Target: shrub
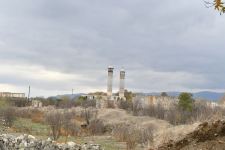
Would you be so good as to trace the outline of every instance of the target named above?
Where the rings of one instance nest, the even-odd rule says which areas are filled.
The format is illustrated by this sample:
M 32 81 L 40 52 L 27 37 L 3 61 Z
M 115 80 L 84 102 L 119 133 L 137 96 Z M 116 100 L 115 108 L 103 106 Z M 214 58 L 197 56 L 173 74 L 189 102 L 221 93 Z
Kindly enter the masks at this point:
M 119 108 L 121 109 L 128 110 L 128 111 L 132 110 L 133 106 L 132 101 L 124 100 L 120 100 L 119 103 Z
M 108 100 L 107 103 L 107 108 L 113 108 L 114 109 L 115 108 L 115 104 L 113 100 Z
M 105 131 L 105 127 L 102 120 L 97 119 L 93 119 L 95 120 L 92 120 L 88 126 L 88 128 L 89 132 L 93 135 L 100 135 L 104 133 Z
M 31 114 L 31 116 L 32 122 L 39 123 L 45 122 L 44 121 L 44 113 L 38 110 L 33 110 Z
M 116 125 L 113 130 L 112 133 L 115 138 L 123 142 L 126 142 L 127 148 L 129 150 L 134 150 L 138 143 L 139 144 L 144 144 L 148 142 L 153 141 L 153 126 L 150 125 L 149 127 L 145 128 L 141 128 L 136 125 L 124 124 L 118 124 L 120 125 Z
M 1 113 L 3 117 L 3 121 L 5 122 L 3 122 L 5 126 L 10 127 L 12 126 L 14 121 L 15 121 L 16 117 L 15 116 L 15 108 L 11 107 L 7 107 L 7 108 L 1 110 Z
M 46 114 L 45 119 L 46 123 L 49 125 L 52 132 L 53 139 L 56 140 L 60 137 L 61 133 L 61 129 L 63 126 L 63 114 L 60 112 L 56 110 L 51 112 L 50 112 Z

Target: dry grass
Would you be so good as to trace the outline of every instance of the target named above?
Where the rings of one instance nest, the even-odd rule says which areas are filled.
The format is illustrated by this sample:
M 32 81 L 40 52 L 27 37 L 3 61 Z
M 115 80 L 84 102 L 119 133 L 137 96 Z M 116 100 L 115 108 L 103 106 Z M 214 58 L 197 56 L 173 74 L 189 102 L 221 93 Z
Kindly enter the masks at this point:
M 104 124 L 109 125 L 115 126 L 114 125 L 123 123 L 130 124 L 136 124 L 139 126 L 144 128 L 149 126 L 155 126 L 155 131 L 169 128 L 173 126 L 166 121 L 150 117 L 146 116 L 133 116 L 125 111 L 120 109 L 100 109 L 98 113 L 98 119 L 103 120 Z
M 31 117 L 32 122 L 37 123 L 43 123 L 44 121 L 44 113 L 40 111 L 34 111 L 36 112 L 32 112 Z
M 182 137 L 186 134 L 189 133 L 195 129 L 198 124 L 184 125 L 175 126 L 171 124 L 164 120 L 157 119 L 152 117 L 144 116 L 134 116 L 121 109 L 102 109 L 98 110 L 97 118 L 95 119 L 101 120 L 105 127 L 112 129 L 117 125 L 122 124 L 129 124 L 131 125 L 136 124 L 138 127 L 146 129 L 150 126 L 154 129 L 153 132 L 153 136 L 154 138 L 153 143 L 148 143 L 150 148 L 154 148 L 161 144 L 162 142 L 166 142 L 169 140 L 175 140 Z M 81 124 L 85 123 L 85 120 L 81 116 L 83 109 L 79 107 L 77 108 L 72 108 L 68 110 L 71 111 L 76 112 L 76 116 L 75 114 L 73 118 L 72 121 L 73 122 L 80 126 Z M 42 119 L 42 113 L 38 113 L 32 117 L 32 122 L 40 122 Z M 80 128 L 80 133 L 73 134 L 79 136 L 86 135 L 87 135 L 86 131 L 86 129 L 82 132 Z M 40 111 L 44 113 L 48 113 L 49 109 L 41 108 Z M 62 131 L 63 135 L 64 135 L 68 134 L 66 132 Z M 69 132 L 69 135 L 74 135 L 71 133 Z M 91 110 L 94 111 L 93 107 Z

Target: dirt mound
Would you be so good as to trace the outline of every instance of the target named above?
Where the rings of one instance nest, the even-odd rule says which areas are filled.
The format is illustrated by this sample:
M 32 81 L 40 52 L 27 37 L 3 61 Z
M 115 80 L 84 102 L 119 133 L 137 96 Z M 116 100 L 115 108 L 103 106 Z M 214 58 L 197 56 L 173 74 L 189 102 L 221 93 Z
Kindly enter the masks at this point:
M 199 123 L 193 123 L 195 124 L 183 125 L 174 126 L 160 130 L 158 131 L 160 132 L 156 132 L 154 136 L 154 142 L 149 146 L 153 149 L 157 149 L 156 148 L 163 143 L 166 143 L 172 140 L 175 141 L 181 140 L 182 139 L 188 134 L 192 132 L 198 127 Z
M 158 149 L 159 150 L 189 150 L 187 149 L 198 150 L 200 149 L 205 150 L 209 150 L 213 149 L 218 150 L 225 150 L 225 121 L 218 120 L 218 121 L 213 122 L 211 123 L 205 122 L 199 125 L 197 129 L 194 131 L 190 133 L 184 138 L 178 141 L 172 141 L 172 140 L 165 144 L 161 145 Z

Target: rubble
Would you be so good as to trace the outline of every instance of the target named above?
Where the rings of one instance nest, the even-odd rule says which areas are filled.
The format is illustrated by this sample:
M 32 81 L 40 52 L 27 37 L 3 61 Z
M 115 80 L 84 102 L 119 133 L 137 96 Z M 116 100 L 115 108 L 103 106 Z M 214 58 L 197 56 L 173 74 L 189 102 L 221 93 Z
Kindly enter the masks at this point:
M 158 150 L 186 150 L 190 149 L 195 150 L 200 149 L 209 150 L 213 149 L 220 150 L 224 150 L 225 148 L 225 121 L 223 120 L 218 120 L 214 122 L 205 122 L 199 125 L 197 129 L 194 131 L 190 133 L 182 139 L 177 141 L 172 141 L 172 140 L 167 143 L 164 144 L 159 147 Z
M 60 144 L 53 142 L 49 137 L 48 140 L 39 140 L 34 137 L 35 136 L 25 134 L 17 136 L 9 134 L 3 134 L 1 135 L 0 136 L 0 149 L 3 150 L 13 150 L 17 149 L 22 150 L 61 150 L 103 150 L 100 145 L 96 144 L 90 144 L 86 143 L 82 145 L 74 143 L 75 142 L 68 142 L 65 144 Z

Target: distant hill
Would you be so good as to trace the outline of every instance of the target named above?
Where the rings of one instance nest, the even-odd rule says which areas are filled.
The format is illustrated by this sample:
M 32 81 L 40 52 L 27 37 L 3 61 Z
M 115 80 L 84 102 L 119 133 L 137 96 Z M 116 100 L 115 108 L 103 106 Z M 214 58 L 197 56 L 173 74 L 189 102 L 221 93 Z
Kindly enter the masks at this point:
M 214 101 L 218 101 L 223 97 L 225 93 L 221 92 L 214 92 L 206 91 L 202 91 L 200 92 L 192 93 L 194 98 L 204 99 L 207 100 Z M 166 93 L 170 96 L 180 96 L 178 95 L 182 92 L 168 92 Z M 150 93 L 145 93 L 145 95 L 159 95 L 162 93 L 158 92 L 154 92 Z

